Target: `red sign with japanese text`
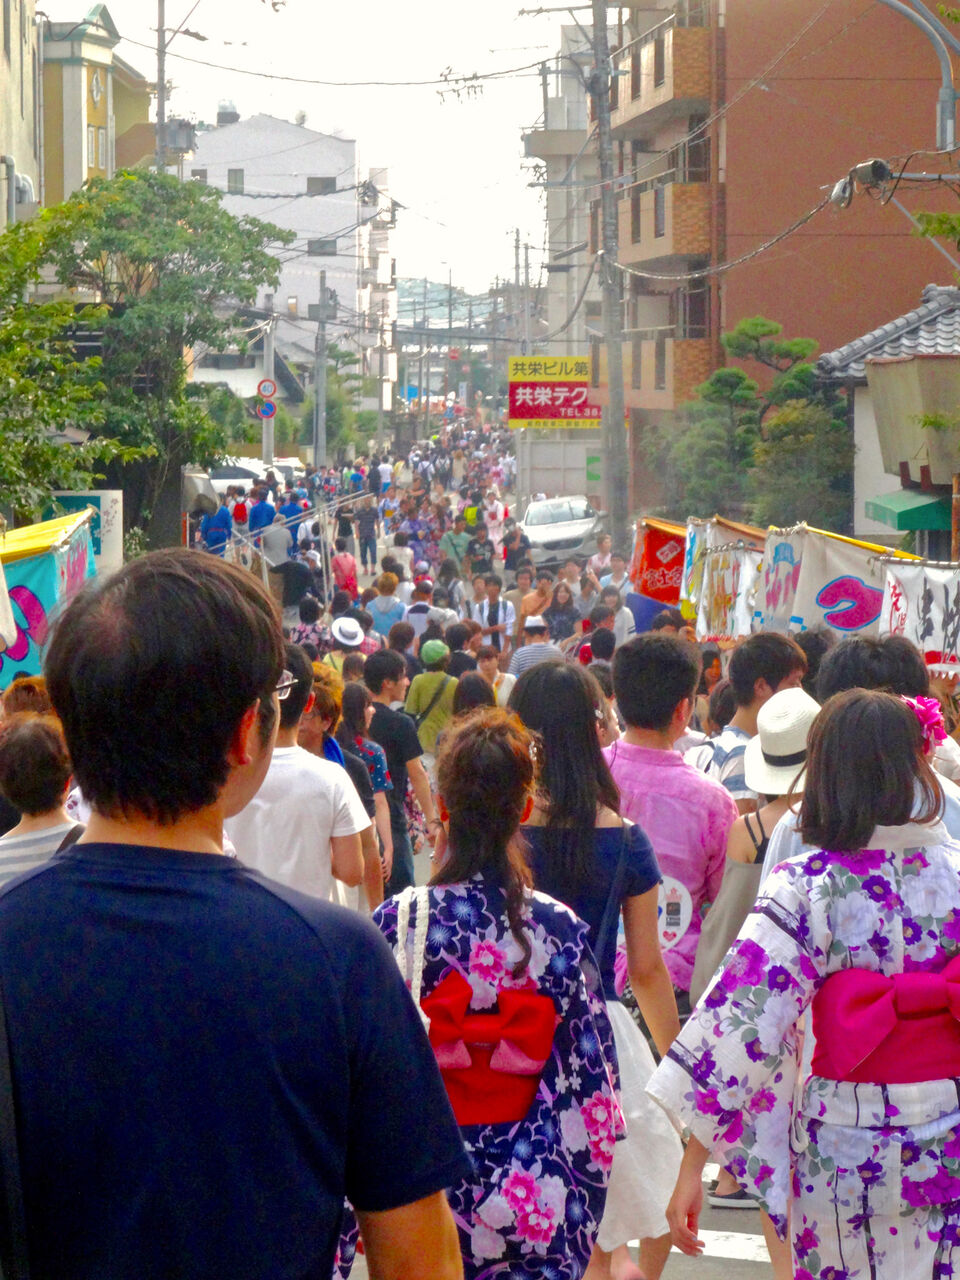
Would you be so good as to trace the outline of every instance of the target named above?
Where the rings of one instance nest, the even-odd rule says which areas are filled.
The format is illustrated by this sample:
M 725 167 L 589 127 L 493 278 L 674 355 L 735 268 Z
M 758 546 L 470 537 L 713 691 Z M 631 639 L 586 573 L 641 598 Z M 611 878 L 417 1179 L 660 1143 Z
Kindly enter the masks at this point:
M 513 428 L 545 428 L 568 427 L 595 429 L 601 426 L 598 406 L 588 403 L 590 384 L 590 359 L 584 356 L 569 356 L 557 357 L 534 356 L 513 358 L 508 361 L 509 401 L 509 425 Z
M 684 562 L 685 539 L 648 524 L 644 530 L 644 537 L 638 573 L 633 579 L 640 594 L 671 606 L 678 605 Z

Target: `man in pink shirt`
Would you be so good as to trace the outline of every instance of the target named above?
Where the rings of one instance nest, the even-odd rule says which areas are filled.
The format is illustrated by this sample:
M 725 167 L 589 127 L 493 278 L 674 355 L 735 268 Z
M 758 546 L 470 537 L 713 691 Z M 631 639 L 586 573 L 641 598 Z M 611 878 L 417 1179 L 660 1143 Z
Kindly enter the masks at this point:
M 695 646 L 677 636 L 651 632 L 628 641 L 617 650 L 613 663 L 614 691 L 620 713 L 627 727 L 624 736 L 604 752 L 621 794 L 621 814 L 641 826 L 652 843 L 664 880 L 661 889 L 660 937 L 665 961 L 677 994 L 681 1017 L 689 1010 L 689 989 L 704 910 L 716 897 L 723 875 L 728 831 L 738 815 L 737 804 L 723 786 L 686 763 L 673 747 L 687 726 L 700 674 L 700 656 Z

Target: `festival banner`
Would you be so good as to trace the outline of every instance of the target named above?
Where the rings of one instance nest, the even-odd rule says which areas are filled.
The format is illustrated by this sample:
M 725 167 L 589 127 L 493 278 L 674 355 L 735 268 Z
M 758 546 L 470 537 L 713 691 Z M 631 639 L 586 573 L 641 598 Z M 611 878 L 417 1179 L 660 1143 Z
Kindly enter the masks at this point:
M 648 518 L 638 520 L 636 549 L 631 571 L 631 579 L 639 594 L 659 602 L 665 606 L 678 606 L 683 576 L 685 548 L 685 526 Z
M 703 575 L 703 556 L 709 550 L 738 543 L 755 550 L 762 550 L 765 544 L 766 532 L 756 527 L 728 520 L 716 514 L 710 519 L 688 518 L 685 544 L 683 578 L 680 593 L 680 602 L 688 602 L 696 609 L 699 605 Z
M 508 424 L 510 428 L 558 428 L 597 429 L 602 425 L 598 407 L 589 403 L 591 376 L 591 361 L 589 355 L 556 357 L 540 356 L 508 358 Z
M 96 571 L 89 529 L 90 515 L 85 512 L 10 532 L 0 542 L 0 560 L 12 608 L 15 633 L 12 642 L 0 641 L 0 688 L 6 688 L 18 674 L 36 675 L 41 673 L 43 652 L 55 614 Z
M 840 635 L 856 634 L 879 635 L 886 572 L 880 557 L 891 555 L 889 549 L 801 525 L 785 530 L 772 528 L 768 532 L 754 627 L 784 632 L 826 627 Z M 902 553 L 896 554 L 906 562 L 915 559 Z
M 123 564 L 123 492 L 119 490 L 90 490 L 86 491 L 54 491 L 55 505 L 65 512 L 82 512 L 89 506 L 95 510 L 90 526 L 91 543 L 97 572 L 101 576 L 118 570 Z M 54 508 L 44 514 L 44 520 L 54 518 Z
M 697 640 L 741 638 L 750 635 L 756 604 L 756 594 L 763 551 L 740 542 L 706 550 L 702 556 L 703 578 L 696 623 Z
M 922 561 L 911 563 L 885 560 L 885 584 L 879 628 L 880 635 L 903 635 L 923 652 L 928 665 L 941 665 L 949 670 L 960 662 L 960 570 L 956 567 L 935 567 Z

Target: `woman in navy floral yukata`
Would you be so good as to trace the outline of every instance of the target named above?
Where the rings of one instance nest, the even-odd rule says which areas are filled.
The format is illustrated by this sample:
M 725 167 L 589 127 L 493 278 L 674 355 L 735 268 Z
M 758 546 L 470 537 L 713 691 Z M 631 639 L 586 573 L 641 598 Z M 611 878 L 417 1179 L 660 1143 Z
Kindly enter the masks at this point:
M 615 1144 L 625 1131 L 617 1097 L 612 1035 L 585 925 L 565 906 L 532 890 L 517 833 L 532 804 L 534 740 L 515 717 L 500 709 L 482 709 L 449 729 L 437 765 L 442 830 L 435 849 L 440 866 L 429 889 L 409 890 L 379 907 L 373 919 L 394 948 L 419 1003 L 476 1176 L 447 1192 L 459 1232 L 466 1280 L 580 1280 L 587 1265 L 603 1211 Z M 341 1275 L 349 1248 L 341 1247 Z
M 649 1090 L 692 1131 L 668 1216 L 676 1245 L 690 1255 L 701 1251 L 696 1232 L 702 1201 L 701 1171 L 712 1149 L 770 1214 L 782 1238 L 790 1227 L 796 1280 L 941 1280 L 960 1274 L 960 849 L 938 819 L 943 795 L 927 761 L 943 732 L 930 702 L 855 689 L 829 700 L 811 731 L 806 788 L 800 814 L 802 837 L 815 851 L 794 857 L 774 870 L 717 976 L 652 1079 Z M 816 1047 L 803 1055 L 803 1020 L 809 1008 Z

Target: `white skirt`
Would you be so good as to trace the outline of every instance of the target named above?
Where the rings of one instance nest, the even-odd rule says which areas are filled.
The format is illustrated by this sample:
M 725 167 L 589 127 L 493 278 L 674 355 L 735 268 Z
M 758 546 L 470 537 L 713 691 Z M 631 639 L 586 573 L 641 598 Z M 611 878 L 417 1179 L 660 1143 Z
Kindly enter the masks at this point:
M 606 1203 L 596 1242 L 606 1253 L 633 1239 L 664 1236 L 669 1230 L 665 1213 L 677 1179 L 682 1155 L 680 1137 L 665 1112 L 646 1091 L 646 1086 L 656 1067 L 649 1046 L 626 1008 L 620 1002 L 608 1002 L 607 1008 L 613 1031 L 620 1071 L 620 1099 L 627 1126 L 627 1138 L 616 1143 Z

